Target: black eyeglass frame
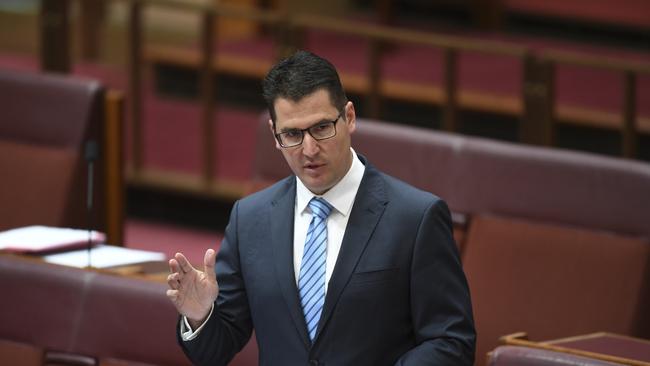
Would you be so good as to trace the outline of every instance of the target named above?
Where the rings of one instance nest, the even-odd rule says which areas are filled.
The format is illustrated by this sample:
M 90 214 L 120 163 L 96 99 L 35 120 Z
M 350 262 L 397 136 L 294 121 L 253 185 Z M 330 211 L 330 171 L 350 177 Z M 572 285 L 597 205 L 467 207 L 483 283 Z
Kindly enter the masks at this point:
M 301 145 L 304 141 L 305 132 L 309 133 L 312 138 L 317 141 L 326 140 L 335 137 L 337 133 L 336 124 L 341 118 L 343 115 L 343 113 L 339 113 L 339 114 L 334 120 L 328 121 L 322 121 L 304 129 L 293 129 L 279 133 L 275 134 L 276 139 L 282 148 L 291 148 L 296 147 Z M 324 125 L 329 124 L 333 125 L 334 129 L 334 133 L 330 136 L 323 138 L 319 138 L 315 137 L 311 130 L 312 129 Z M 290 133 L 300 132 L 301 134 L 300 142 L 293 145 L 288 145 L 283 144 L 282 140 L 281 135 L 285 134 Z

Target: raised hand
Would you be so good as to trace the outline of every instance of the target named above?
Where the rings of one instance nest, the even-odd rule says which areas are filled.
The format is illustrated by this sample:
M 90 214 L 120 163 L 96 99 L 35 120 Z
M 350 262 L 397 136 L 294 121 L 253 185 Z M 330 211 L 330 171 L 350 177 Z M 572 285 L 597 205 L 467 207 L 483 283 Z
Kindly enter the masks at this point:
M 166 278 L 170 289 L 167 290 L 167 295 L 175 306 L 179 313 L 186 316 L 191 326 L 195 328 L 203 322 L 208 315 L 213 304 L 217 297 L 219 290 L 214 269 L 216 253 L 213 249 L 208 249 L 205 254 L 204 259 L 204 270 L 202 271 L 194 268 L 182 253 L 176 253 L 173 259 L 169 259 L 171 274 Z

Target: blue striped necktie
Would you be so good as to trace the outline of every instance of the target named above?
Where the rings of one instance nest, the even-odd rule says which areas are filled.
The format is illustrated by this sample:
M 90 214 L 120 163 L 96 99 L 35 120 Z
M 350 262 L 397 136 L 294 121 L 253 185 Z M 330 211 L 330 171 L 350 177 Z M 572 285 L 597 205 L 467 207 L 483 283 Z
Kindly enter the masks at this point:
M 325 281 L 327 246 L 327 219 L 331 211 L 332 207 L 328 202 L 321 198 L 313 197 L 309 204 L 313 216 L 309 226 L 306 238 L 300 270 L 299 281 L 299 290 L 302 307 L 306 322 L 308 333 L 313 343 L 315 337 L 325 298 Z

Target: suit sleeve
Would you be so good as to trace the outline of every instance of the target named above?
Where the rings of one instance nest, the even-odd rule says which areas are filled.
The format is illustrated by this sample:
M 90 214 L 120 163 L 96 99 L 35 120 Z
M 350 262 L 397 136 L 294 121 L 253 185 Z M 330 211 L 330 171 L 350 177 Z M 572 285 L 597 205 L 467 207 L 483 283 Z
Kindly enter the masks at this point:
M 179 342 L 185 353 L 196 366 L 214 366 L 227 365 L 237 352 L 241 350 L 248 341 L 252 332 L 252 321 L 240 265 L 239 248 L 237 239 L 238 225 L 238 203 L 235 202 L 216 261 L 215 271 L 219 288 L 219 294 L 212 314 L 202 330 L 197 337 L 189 341 L 182 341 L 179 337 Z
M 411 312 L 417 346 L 406 353 L 397 361 L 396 365 L 404 366 L 413 365 L 432 365 L 445 366 L 473 365 L 476 334 L 474 326 L 468 285 L 461 265 L 457 248 L 453 238 L 450 212 L 444 201 L 437 199 L 425 210 L 417 233 L 411 266 Z

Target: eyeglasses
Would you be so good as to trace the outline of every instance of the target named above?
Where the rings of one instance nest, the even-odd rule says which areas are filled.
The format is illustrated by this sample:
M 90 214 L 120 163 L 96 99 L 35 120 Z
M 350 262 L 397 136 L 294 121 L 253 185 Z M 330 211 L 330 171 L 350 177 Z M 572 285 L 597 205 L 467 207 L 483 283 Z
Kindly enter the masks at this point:
M 286 148 L 298 146 L 303 143 L 305 131 L 309 133 L 314 139 L 318 141 L 328 139 L 334 137 L 336 134 L 336 129 L 335 125 L 341 117 L 341 113 L 340 112 L 336 119 L 329 121 L 324 121 L 305 129 L 291 129 L 274 135 L 282 148 Z

